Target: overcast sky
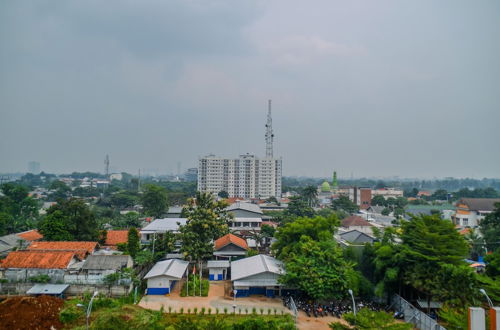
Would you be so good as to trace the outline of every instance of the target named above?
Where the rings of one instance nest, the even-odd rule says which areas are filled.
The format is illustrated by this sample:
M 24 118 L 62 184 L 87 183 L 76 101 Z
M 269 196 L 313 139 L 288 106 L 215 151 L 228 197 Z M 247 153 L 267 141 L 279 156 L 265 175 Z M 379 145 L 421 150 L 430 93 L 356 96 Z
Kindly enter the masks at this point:
M 112 169 L 134 173 L 140 168 L 171 172 L 196 166 L 198 157 L 211 153 L 231 157 L 247 152 L 262 156 L 265 152 L 264 130 L 268 99 L 273 99 L 273 121 L 275 136 L 275 154 L 283 157 L 284 175 L 329 176 L 335 168 L 341 177 L 384 176 L 420 177 L 500 177 L 500 2 L 496 0 L 370 1 L 243 1 L 175 0 L 161 1 L 12 1 L 0 1 L 0 171 L 26 171 L 28 160 L 40 161 L 42 170 L 52 172 L 103 171 L 105 154 L 109 154 Z

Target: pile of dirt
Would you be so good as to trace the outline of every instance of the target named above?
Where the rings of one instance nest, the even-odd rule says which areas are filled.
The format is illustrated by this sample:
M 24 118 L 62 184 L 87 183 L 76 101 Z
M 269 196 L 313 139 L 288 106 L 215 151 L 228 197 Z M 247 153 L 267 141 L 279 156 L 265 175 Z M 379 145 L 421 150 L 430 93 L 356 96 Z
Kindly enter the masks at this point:
M 29 297 L 25 296 L 18 296 L 14 297 L 10 297 L 0 302 L 0 329 L 35 329 L 39 330 L 46 329 L 62 329 L 63 325 L 59 320 L 59 313 L 64 303 L 62 299 L 50 296 Z

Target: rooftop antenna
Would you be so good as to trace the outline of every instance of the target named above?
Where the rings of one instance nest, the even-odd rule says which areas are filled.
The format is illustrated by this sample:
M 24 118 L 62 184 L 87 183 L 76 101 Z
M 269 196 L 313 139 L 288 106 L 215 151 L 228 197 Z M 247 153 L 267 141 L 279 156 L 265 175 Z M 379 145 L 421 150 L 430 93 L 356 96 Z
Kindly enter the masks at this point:
M 266 158 L 273 158 L 273 142 L 274 136 L 272 126 L 271 105 L 271 100 L 269 100 L 268 103 L 268 109 L 267 122 L 265 126 L 266 128 L 265 141 L 266 139 Z
M 109 155 L 106 155 L 104 162 L 105 166 L 105 173 L 107 179 L 109 176 L 109 165 L 110 161 L 109 159 Z

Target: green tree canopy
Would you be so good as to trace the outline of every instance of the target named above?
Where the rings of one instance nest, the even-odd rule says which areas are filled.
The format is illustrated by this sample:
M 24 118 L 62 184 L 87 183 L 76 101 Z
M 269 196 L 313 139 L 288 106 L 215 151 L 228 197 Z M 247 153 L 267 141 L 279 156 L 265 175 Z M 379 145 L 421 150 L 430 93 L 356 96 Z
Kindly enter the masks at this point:
M 359 209 L 359 207 L 349 199 L 349 197 L 341 195 L 339 198 L 332 201 L 332 208 L 337 211 L 343 211 L 352 214 L 352 213 L 356 213 Z
M 167 197 L 167 193 L 165 188 L 152 184 L 148 184 L 144 186 L 143 193 L 141 197 L 141 202 L 144 209 L 145 214 L 156 218 L 160 218 L 168 209 Z
M 500 203 L 496 203 L 494 211 L 486 215 L 485 219 L 482 220 L 480 224 L 480 230 L 482 234 L 487 247 L 489 251 L 494 251 L 500 248 Z
M 7 233 L 14 233 L 33 228 L 34 225 L 38 217 L 38 204 L 36 200 L 29 196 L 29 192 L 26 186 L 10 183 L 6 183 L 0 186 L 3 196 L 0 196 L 0 214 L 4 214 L 1 217 L 0 226 L 4 223 L 4 227 L 0 229 Z
M 83 200 L 72 198 L 68 200 L 59 200 L 58 203 L 52 206 L 47 210 L 47 214 L 39 224 L 39 230 L 44 236 L 44 240 L 67 240 L 69 239 L 79 241 L 97 241 L 98 237 L 98 228 L 95 215 L 88 207 Z M 69 233 L 70 237 L 62 231 L 61 225 L 64 225 L 64 231 Z
M 139 252 L 140 248 L 139 234 L 136 228 L 130 228 L 128 232 L 127 246 L 127 250 L 131 257 L 135 259 L 138 252 Z
M 284 219 L 288 221 L 291 221 L 297 217 L 312 217 L 315 213 L 313 209 L 308 204 L 305 200 L 299 197 L 291 197 L 287 207 L 283 213 Z

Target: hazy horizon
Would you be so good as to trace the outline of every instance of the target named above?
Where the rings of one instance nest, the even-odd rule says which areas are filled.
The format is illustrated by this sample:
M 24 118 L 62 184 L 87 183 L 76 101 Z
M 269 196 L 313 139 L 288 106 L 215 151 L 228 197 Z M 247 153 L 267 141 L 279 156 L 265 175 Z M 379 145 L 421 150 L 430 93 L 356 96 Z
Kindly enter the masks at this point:
M 138 169 L 157 169 L 162 173 L 177 173 L 178 162 L 182 170 L 197 166 L 197 158 L 211 153 L 232 158 L 248 152 L 262 157 L 265 153 L 264 129 L 268 99 L 272 99 L 275 155 L 283 157 L 283 176 L 330 177 L 334 169 L 341 178 L 357 177 L 474 178 L 500 178 L 500 162 L 500 2 L 382 0 L 376 2 L 319 0 L 314 3 L 287 0 L 257 1 L 145 1 L 140 2 L 120 1 L 13 1 L 0 3 L 0 172 L 26 172 L 28 161 L 39 161 L 43 171 L 53 173 L 88 171 L 103 172 L 105 155 L 109 153 L 112 170 L 137 174 Z

